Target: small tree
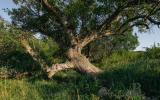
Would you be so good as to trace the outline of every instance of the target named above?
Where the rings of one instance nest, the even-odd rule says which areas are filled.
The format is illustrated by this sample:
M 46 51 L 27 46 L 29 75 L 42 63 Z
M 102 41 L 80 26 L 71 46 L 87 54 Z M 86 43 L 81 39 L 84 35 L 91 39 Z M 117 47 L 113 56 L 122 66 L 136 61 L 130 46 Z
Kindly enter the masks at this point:
M 27 50 L 41 65 L 47 69 L 48 75 L 51 78 L 56 72 L 67 69 L 77 69 L 82 72 L 94 75 L 104 72 L 97 67 L 90 63 L 90 61 L 81 53 L 82 49 L 90 43 L 95 41 L 104 37 L 109 37 L 113 35 L 118 35 L 117 36 L 124 34 L 128 34 L 129 32 L 133 32 L 133 27 L 137 27 L 142 30 L 143 29 L 149 29 L 151 24 L 160 25 L 160 0 L 12 0 L 19 5 L 19 8 L 16 8 L 8 12 L 12 18 L 14 24 L 20 25 L 22 29 L 27 30 L 34 32 L 39 32 L 43 34 L 53 38 L 59 45 L 61 49 L 65 52 L 68 59 L 65 63 L 59 64 L 54 64 L 50 67 L 43 63 L 42 64 L 42 60 L 37 60 L 39 59 L 36 53 L 26 44 L 28 43 L 23 41 L 23 45 Z

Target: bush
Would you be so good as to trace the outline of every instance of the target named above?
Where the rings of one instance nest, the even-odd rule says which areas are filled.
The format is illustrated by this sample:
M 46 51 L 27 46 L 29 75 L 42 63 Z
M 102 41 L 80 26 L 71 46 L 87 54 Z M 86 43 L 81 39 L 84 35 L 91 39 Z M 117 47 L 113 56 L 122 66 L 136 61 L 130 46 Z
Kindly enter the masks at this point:
M 148 58 L 155 59 L 160 59 L 160 47 L 153 47 L 151 48 L 147 48 L 146 51 L 146 55 L 144 55 Z

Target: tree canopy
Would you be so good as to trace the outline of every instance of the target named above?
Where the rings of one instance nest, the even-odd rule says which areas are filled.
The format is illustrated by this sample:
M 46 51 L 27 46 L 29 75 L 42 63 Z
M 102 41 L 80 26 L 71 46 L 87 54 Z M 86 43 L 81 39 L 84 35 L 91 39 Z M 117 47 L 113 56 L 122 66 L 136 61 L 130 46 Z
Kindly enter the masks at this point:
M 20 6 L 8 12 L 12 17 L 14 23 L 21 26 L 24 29 L 36 32 L 40 32 L 46 35 L 53 37 L 57 42 L 61 44 L 66 44 L 63 47 L 71 44 L 71 38 L 78 38 L 81 42 L 88 38 L 92 36 L 96 37 L 96 39 L 109 34 L 123 34 L 133 30 L 133 26 L 140 28 L 150 28 L 150 25 L 153 24 L 160 25 L 160 20 L 159 16 L 160 14 L 159 9 L 160 11 L 160 5 L 158 0 L 13 0 L 15 4 Z M 97 37 L 94 35 L 98 35 Z
M 19 26 L 24 30 L 31 31 L 36 33 L 39 32 L 52 38 L 59 44 L 60 48 L 67 51 L 67 56 L 69 61 L 64 64 L 54 65 L 54 68 L 51 69 L 53 73 L 49 75 L 52 76 L 56 72 L 62 70 L 66 68 L 78 68 L 80 71 L 90 73 L 97 73 L 102 71 L 97 68 L 89 62 L 85 56 L 81 54 L 82 49 L 88 44 L 104 37 L 109 40 L 111 36 L 115 36 L 117 39 L 124 35 L 132 34 L 135 27 L 136 27 L 141 31 L 152 28 L 152 25 L 157 25 L 159 28 L 160 22 L 160 0 L 13 0 L 15 4 L 19 5 L 19 8 L 14 8 L 8 12 L 11 16 L 13 22 L 12 23 Z M 32 54 L 34 53 L 28 50 L 32 56 L 37 56 Z

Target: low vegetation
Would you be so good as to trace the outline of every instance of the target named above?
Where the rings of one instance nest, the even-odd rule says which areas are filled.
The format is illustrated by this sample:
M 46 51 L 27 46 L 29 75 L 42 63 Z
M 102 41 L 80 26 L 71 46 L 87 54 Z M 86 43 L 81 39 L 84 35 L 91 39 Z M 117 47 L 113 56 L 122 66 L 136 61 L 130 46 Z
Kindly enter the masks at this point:
M 160 85 L 159 87 L 160 81 L 160 61 L 157 56 L 158 51 L 160 54 L 159 48 L 153 48 L 146 51 L 147 52 L 124 51 L 123 50 L 112 53 L 109 57 L 103 58 L 101 62 L 94 63 L 107 71 L 95 79 L 87 75 L 81 74 L 74 71 L 65 71 L 57 73 L 52 79 L 46 79 L 42 73 L 42 72 L 36 70 L 32 76 L 26 77 L 27 76 L 17 79 L 16 77 L 8 79 L 1 79 L 0 84 L 0 100 L 17 100 L 19 97 L 22 100 L 64 100 L 98 100 L 102 99 L 109 100 L 149 100 L 153 99 L 156 100 L 160 99 Z M 105 93 L 101 98 L 98 92 L 103 88 L 105 88 Z M 5 69 L 2 65 L 1 70 L 1 74 Z M 20 66 L 26 67 L 25 64 Z M 148 55 L 152 52 L 152 56 Z M 157 53 L 154 54 L 155 50 Z M 26 59 L 22 59 L 22 61 Z
M 138 46 L 138 38 L 136 33 L 133 32 L 137 29 L 139 33 L 144 32 L 152 28 L 153 25 L 160 26 L 160 9 L 160 0 L 12 0 L 17 7 L 10 10 L 5 8 L 11 18 L 12 23 L 8 23 L 4 19 L 0 17 L 0 100 L 160 100 L 160 47 L 147 48 L 145 52 L 133 51 Z

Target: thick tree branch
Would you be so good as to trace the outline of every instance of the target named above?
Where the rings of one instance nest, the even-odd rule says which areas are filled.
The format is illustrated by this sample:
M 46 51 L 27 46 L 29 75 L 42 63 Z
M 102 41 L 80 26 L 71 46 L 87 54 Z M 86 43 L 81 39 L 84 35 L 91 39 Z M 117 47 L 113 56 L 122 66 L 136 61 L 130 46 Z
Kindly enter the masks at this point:
M 158 22 L 154 20 L 149 16 L 151 16 L 159 11 L 160 11 L 160 8 L 157 8 L 160 2 L 158 4 L 154 6 L 154 8 L 150 11 L 151 12 L 146 15 L 139 15 L 134 17 L 127 20 L 122 24 L 118 30 L 123 29 L 121 28 L 125 27 L 125 25 L 129 24 L 129 23 L 134 21 L 140 18 L 142 18 L 150 20 L 150 22 L 154 23 L 155 24 L 159 25 L 159 22 Z
M 71 62 L 67 61 L 67 62 L 60 64 L 53 64 L 52 67 L 51 67 L 47 69 L 48 77 L 50 78 L 56 73 L 60 71 L 61 71 L 69 69 L 74 69 L 75 68 L 73 64 Z
M 41 58 L 37 52 L 35 52 L 29 44 L 27 40 L 25 39 L 21 39 L 20 41 L 23 48 L 25 48 L 26 52 L 30 54 L 30 55 L 33 59 L 34 60 L 39 63 L 42 69 L 45 70 L 49 67 L 48 66 L 44 60 L 42 59 Z
M 83 47 L 90 43 L 91 42 L 95 40 L 99 39 L 103 37 L 109 36 L 115 33 L 112 33 L 114 32 L 108 31 L 101 33 L 99 33 L 95 31 L 92 31 L 90 35 L 87 36 L 82 40 L 81 45 Z
M 123 29 L 123 30 L 118 31 L 117 30 L 118 34 L 123 34 L 129 30 L 130 29 L 131 29 L 136 26 L 136 27 L 141 26 L 145 26 L 147 30 L 148 28 L 149 30 L 149 25 L 145 23 L 135 23 L 130 26 L 128 26 L 128 27 Z
M 114 13 L 113 11 L 113 14 L 102 23 L 99 27 L 100 31 L 108 29 L 109 25 L 115 20 L 117 19 L 118 16 L 119 18 L 120 13 L 124 11 L 123 10 L 129 7 L 143 4 L 145 3 L 150 4 L 159 5 L 160 1 L 158 0 L 147 0 L 143 1 L 137 0 L 126 0 L 129 2 L 126 2 L 121 6 L 116 9 Z
M 99 27 L 100 31 L 107 29 L 109 27 L 110 23 L 116 19 L 117 19 L 118 15 L 124 10 L 122 9 L 117 9 L 113 14 L 102 23 Z
M 43 71 L 47 72 L 48 76 L 48 78 L 50 78 L 56 73 L 60 71 L 70 69 L 74 69 L 75 67 L 72 63 L 68 61 L 64 63 L 60 64 L 53 64 L 50 68 L 46 63 L 43 59 L 42 60 L 38 53 L 33 50 L 30 46 L 27 40 L 25 39 L 21 39 L 21 41 L 20 41 L 22 46 L 25 48 L 26 52 L 30 54 L 30 55 L 33 59 L 34 60 L 39 63 L 41 67 L 43 70 Z
M 134 17 L 129 19 L 123 23 L 117 31 L 117 32 L 122 31 L 118 34 L 122 34 L 125 33 L 125 32 L 132 27 L 137 26 L 145 26 L 148 30 L 149 26 L 147 24 L 143 23 L 135 23 L 128 28 L 128 29 L 126 27 L 125 29 L 121 31 L 121 29 L 125 27 L 125 26 L 131 22 L 133 22 L 141 18 L 144 19 L 148 20 L 149 22 L 159 26 L 160 25 L 160 21 L 157 21 L 153 19 L 150 15 L 139 15 Z M 86 39 L 85 37 L 83 41 L 85 42 L 82 42 L 82 46 L 84 46 L 93 41 L 99 38 L 106 36 L 112 35 L 114 33 L 112 32 L 108 32 L 101 34 L 97 34 L 96 32 L 92 32 L 89 36 L 86 36 Z M 151 12 L 152 14 L 158 12 L 156 11 L 160 11 L 156 9 L 154 12 Z M 115 13 L 116 18 L 119 16 L 117 15 L 119 14 Z M 112 21 L 116 19 L 111 19 L 111 21 Z
M 160 25 L 160 21 L 157 21 L 155 20 L 151 17 L 147 15 L 138 15 L 140 16 L 136 16 L 134 17 L 129 19 L 122 24 L 118 30 L 119 31 L 125 27 L 127 25 L 132 22 L 137 20 L 141 18 L 144 19 L 148 20 L 149 22 L 159 26 Z M 144 23 L 143 24 L 144 26 Z M 136 25 L 136 24 L 135 23 L 135 25 Z M 145 26 L 146 26 L 146 25 L 145 24 Z
M 67 19 L 67 15 L 66 17 L 64 14 L 59 8 L 54 5 L 50 5 L 48 1 L 49 0 L 42 0 L 43 3 L 48 9 L 50 11 L 55 15 L 58 22 L 60 22 L 60 23 L 64 30 L 62 31 L 66 32 L 66 33 L 68 36 L 71 43 L 72 44 L 74 44 L 73 41 L 77 41 L 75 39 L 75 37 L 73 33 L 75 32 L 72 28 L 71 30 L 71 26 Z
M 51 4 L 47 1 L 49 0 L 42 0 L 42 1 L 46 8 L 50 11 L 55 15 L 58 22 L 59 22 L 63 25 L 67 24 L 67 20 L 64 15 L 59 8 L 54 5 L 49 5 Z
M 157 21 L 150 17 L 147 17 L 148 20 L 152 23 L 159 26 L 160 25 L 160 21 Z
M 126 8 L 130 6 L 130 2 L 132 1 L 128 2 L 125 2 L 123 6 L 119 6 L 115 11 L 116 12 L 113 12 L 109 18 L 108 18 L 99 26 L 100 30 L 100 31 L 105 30 L 106 30 L 113 21 L 117 19 L 118 16 L 119 18 L 119 14 Z

